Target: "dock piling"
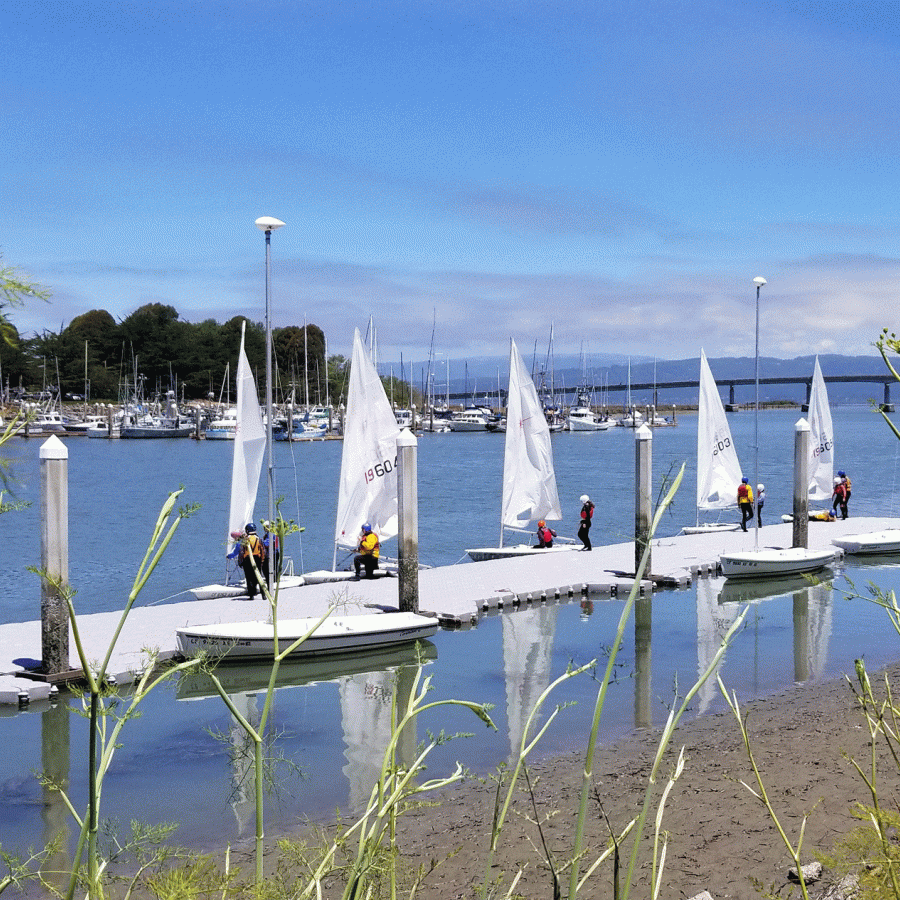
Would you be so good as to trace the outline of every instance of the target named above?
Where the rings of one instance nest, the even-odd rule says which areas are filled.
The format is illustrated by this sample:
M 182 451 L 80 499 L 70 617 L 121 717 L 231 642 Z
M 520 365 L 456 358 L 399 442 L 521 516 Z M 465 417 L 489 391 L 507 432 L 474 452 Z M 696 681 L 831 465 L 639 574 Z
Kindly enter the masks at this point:
M 793 510 L 792 547 L 808 548 L 808 533 L 809 521 L 808 517 L 809 471 L 809 444 L 811 432 L 810 425 L 806 419 L 800 418 L 795 425 L 794 461 Z
M 44 576 L 41 580 L 42 672 L 48 675 L 58 674 L 69 669 L 69 633 L 68 610 L 61 592 L 68 586 L 68 449 L 58 437 L 52 436 L 40 447 L 41 479 L 41 563 Z
M 398 543 L 399 611 L 418 613 L 419 600 L 418 569 L 418 507 L 417 484 L 417 438 L 408 429 L 404 429 L 397 438 L 398 478 Z
M 652 517 L 651 510 L 652 461 L 652 430 L 645 424 L 635 431 L 635 572 L 637 572 L 645 550 L 649 546 Z M 652 570 L 650 556 L 644 576 L 648 577 Z

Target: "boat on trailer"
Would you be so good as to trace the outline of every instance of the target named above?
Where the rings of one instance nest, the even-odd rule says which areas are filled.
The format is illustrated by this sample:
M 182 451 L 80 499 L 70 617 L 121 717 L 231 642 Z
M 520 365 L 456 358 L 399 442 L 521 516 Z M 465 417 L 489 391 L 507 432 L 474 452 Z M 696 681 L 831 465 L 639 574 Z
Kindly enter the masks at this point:
M 278 643 L 280 651 L 306 635 L 288 658 L 351 652 L 355 650 L 370 650 L 374 647 L 396 645 L 423 640 L 435 634 L 439 626 L 438 619 L 407 612 L 386 612 L 368 614 L 331 616 L 324 619 L 306 618 L 278 621 Z M 272 623 L 260 621 L 246 621 L 183 627 L 176 630 L 178 650 L 183 657 L 190 658 L 205 654 L 230 660 L 273 658 L 275 629 Z

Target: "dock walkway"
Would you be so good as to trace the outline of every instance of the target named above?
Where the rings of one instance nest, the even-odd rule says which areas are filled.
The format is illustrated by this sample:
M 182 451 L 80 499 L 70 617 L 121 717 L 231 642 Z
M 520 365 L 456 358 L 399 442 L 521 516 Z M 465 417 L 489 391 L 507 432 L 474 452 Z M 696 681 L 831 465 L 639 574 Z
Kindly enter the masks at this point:
M 419 576 L 420 612 L 437 616 L 447 627 L 471 627 L 483 614 L 537 603 L 560 602 L 584 596 L 625 596 L 634 584 L 634 543 L 595 546 L 592 552 L 579 551 L 455 565 L 421 570 Z M 206 623 L 244 621 L 267 618 L 267 602 L 259 597 L 253 603 L 245 599 L 221 599 L 136 606 L 127 620 L 111 662 L 110 672 L 119 684 L 129 683 L 144 666 L 146 648 L 158 649 L 160 659 L 172 658 L 176 650 L 175 628 Z M 695 578 L 715 575 L 720 553 L 754 549 L 754 533 L 733 532 L 665 537 L 652 541 L 652 577 L 640 585 L 644 595 L 662 587 L 688 587 Z M 283 619 L 322 615 L 334 604 L 345 614 L 368 612 L 374 607 L 397 608 L 399 583 L 393 577 L 367 581 L 318 584 L 283 590 L 279 596 L 279 616 Z M 41 622 L 30 621 L 0 625 L 0 704 L 21 706 L 48 698 L 56 690 L 51 685 L 22 675 L 41 658 Z M 900 527 L 900 519 L 862 517 L 834 522 L 809 522 L 809 549 L 830 548 L 833 537 Z M 88 658 L 102 660 L 120 618 L 118 611 L 81 615 L 78 622 Z M 790 547 L 793 526 L 781 523 L 761 528 L 758 541 L 759 547 Z M 70 639 L 70 658 L 73 669 L 80 668 L 73 643 Z

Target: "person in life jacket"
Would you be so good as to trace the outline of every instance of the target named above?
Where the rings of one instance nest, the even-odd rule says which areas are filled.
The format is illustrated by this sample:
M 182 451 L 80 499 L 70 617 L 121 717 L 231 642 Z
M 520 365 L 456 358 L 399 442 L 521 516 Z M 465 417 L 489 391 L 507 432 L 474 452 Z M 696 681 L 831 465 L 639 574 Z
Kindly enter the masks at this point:
M 263 564 L 262 568 L 264 580 L 269 584 L 269 578 L 270 558 L 275 562 L 272 571 L 273 581 L 277 579 L 281 564 L 281 549 L 278 535 L 270 531 L 268 522 L 263 521 L 264 534 L 262 540 L 265 552 Z
M 760 529 L 762 526 L 762 512 L 765 501 L 765 485 L 760 483 L 761 484 L 757 484 L 757 500 L 756 504 L 757 516 L 757 524 Z
M 247 593 L 250 600 L 255 598 L 259 584 L 258 571 L 261 576 L 265 558 L 265 546 L 257 534 L 254 523 L 248 523 L 245 528 L 245 537 L 241 540 L 238 560 L 245 574 Z
M 832 511 L 836 514 L 839 507 L 843 519 L 847 519 L 847 502 L 849 495 L 845 480 L 846 476 L 842 477 L 840 472 L 834 479 L 834 483 L 832 501 Z
M 848 517 L 847 505 L 851 497 L 852 485 L 850 480 L 845 471 L 841 470 L 838 473 L 844 488 L 844 501 L 841 506 L 842 518 L 845 519 Z
M 362 528 L 357 548 L 357 553 L 354 559 L 355 575 L 359 580 L 361 568 L 365 568 L 365 577 L 370 579 L 374 577 L 374 572 L 377 568 L 380 551 L 380 543 L 377 535 L 372 529 L 371 524 L 365 523 Z
M 752 520 L 754 515 L 753 498 L 753 492 L 747 477 L 743 477 L 741 483 L 738 487 L 737 492 L 737 500 L 742 516 L 741 527 L 743 531 L 747 531 L 747 522 Z
M 553 538 L 557 536 L 556 533 L 549 528 L 544 520 L 539 520 L 537 530 L 537 536 L 538 542 L 534 547 L 541 548 L 551 548 L 553 543 Z
M 577 535 L 583 544 L 583 550 L 592 551 L 592 546 L 589 534 L 592 522 L 592 518 L 595 508 L 588 495 L 583 495 L 579 498 L 582 505 L 580 513 L 580 522 Z

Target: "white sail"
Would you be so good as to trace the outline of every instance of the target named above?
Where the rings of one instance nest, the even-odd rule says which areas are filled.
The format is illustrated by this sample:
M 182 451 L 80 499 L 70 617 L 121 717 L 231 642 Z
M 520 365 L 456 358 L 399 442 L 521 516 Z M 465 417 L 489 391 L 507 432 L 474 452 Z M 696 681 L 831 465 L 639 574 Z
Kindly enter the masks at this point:
M 832 421 L 826 386 L 819 364 L 818 357 L 816 357 L 809 402 L 808 419 L 810 427 L 809 500 L 818 500 L 831 498 L 833 489 L 833 462 L 834 454 Z
M 336 543 L 346 546 L 355 545 L 363 523 L 369 522 L 381 541 L 396 536 L 398 530 L 398 504 L 396 462 L 397 455 L 396 442 L 401 430 L 388 401 L 381 381 L 356 328 L 354 337 L 344 434 L 335 537 Z
M 237 424 L 233 452 L 232 476 L 229 521 L 229 532 L 242 532 L 245 525 L 253 520 L 253 513 L 266 446 L 266 435 L 259 404 L 254 377 L 246 356 L 244 345 L 244 331 L 246 323 L 242 323 L 241 343 L 237 371 Z
M 697 489 L 697 509 L 723 508 L 737 504 L 736 493 L 742 477 L 742 473 L 721 399 L 704 351 L 701 349 L 698 418 Z
M 541 519 L 560 520 L 562 516 L 554 469 L 549 427 L 534 385 L 525 367 L 514 340 L 511 344 L 509 388 L 505 445 L 503 491 L 501 526 L 525 528 L 530 522 Z

